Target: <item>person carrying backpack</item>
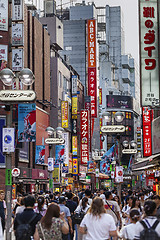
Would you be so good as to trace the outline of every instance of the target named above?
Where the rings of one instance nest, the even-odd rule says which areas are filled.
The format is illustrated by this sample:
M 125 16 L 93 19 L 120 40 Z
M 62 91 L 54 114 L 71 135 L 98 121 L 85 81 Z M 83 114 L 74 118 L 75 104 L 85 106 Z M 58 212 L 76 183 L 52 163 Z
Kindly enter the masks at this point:
M 29 195 L 24 198 L 25 209 L 24 210 L 22 213 L 16 215 L 14 222 L 14 228 L 16 240 L 29 240 L 33 239 L 34 233 L 35 233 L 36 225 L 41 219 L 42 217 L 42 215 L 34 212 L 33 208 L 34 208 L 35 199 L 33 196 Z
M 155 202 L 151 200 L 147 200 L 144 205 L 145 218 L 136 224 L 135 235 L 134 240 L 160 240 L 160 223 L 157 219 L 156 214 L 157 209 L 156 208 L 156 204 Z

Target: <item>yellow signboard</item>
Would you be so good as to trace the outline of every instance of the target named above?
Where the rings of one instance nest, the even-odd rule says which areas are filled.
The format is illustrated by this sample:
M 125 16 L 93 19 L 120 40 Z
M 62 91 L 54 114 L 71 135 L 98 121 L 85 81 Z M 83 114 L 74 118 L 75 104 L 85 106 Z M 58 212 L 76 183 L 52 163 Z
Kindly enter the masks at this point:
M 77 96 L 73 96 L 72 99 L 72 115 L 77 115 Z
M 69 124 L 68 123 L 68 101 L 62 101 L 61 104 L 61 112 L 62 124 L 62 128 L 68 128 Z
M 59 173 L 59 167 L 55 167 L 53 173 L 53 178 L 54 182 L 60 182 L 60 179 L 59 176 L 60 178 Z

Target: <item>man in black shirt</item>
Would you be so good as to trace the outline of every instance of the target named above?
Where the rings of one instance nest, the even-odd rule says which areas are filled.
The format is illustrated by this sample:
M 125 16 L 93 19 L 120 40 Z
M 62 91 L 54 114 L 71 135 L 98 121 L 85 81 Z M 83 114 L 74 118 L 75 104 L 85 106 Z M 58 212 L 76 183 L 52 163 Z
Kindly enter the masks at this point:
M 77 207 L 76 201 L 75 203 L 72 199 L 73 197 L 73 196 L 72 192 L 67 192 L 66 195 L 68 199 L 66 202 L 66 206 L 69 208 L 71 215 L 72 223 L 72 227 L 74 230 L 73 217 L 74 212 Z M 74 231 L 72 234 L 70 230 L 70 239 L 72 240 L 74 236 Z
M 5 225 L 5 210 L 4 206 L 5 202 L 4 203 L 5 194 L 3 190 L 0 190 L 0 214 L 2 226 L 2 227 L 4 233 Z
M 23 224 L 28 223 L 33 217 L 35 214 L 35 217 L 31 223 L 30 226 L 31 224 L 32 232 L 33 236 L 35 232 L 36 224 L 40 221 L 42 216 L 40 215 L 42 214 L 35 213 L 33 209 L 34 208 L 35 198 L 33 196 L 29 195 L 25 197 L 24 200 L 25 209 L 24 210 L 22 213 L 16 215 L 16 217 L 14 221 L 14 227 L 15 233 L 18 226 L 19 226 L 19 222 L 21 222 Z M 17 220 L 18 218 L 19 220 L 19 221 Z

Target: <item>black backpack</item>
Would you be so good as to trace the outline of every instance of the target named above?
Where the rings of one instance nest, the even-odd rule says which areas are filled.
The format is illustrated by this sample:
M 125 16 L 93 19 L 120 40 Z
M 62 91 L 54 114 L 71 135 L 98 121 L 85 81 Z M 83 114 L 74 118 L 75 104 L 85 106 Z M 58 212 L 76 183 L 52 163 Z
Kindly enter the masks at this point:
M 32 222 L 37 216 L 37 214 L 33 214 L 35 215 L 27 222 L 29 223 L 25 223 L 21 222 L 21 221 L 17 216 L 17 221 L 19 225 L 18 226 L 16 230 L 15 237 L 16 235 L 16 240 L 29 240 L 33 239 L 30 237 L 33 237 L 33 231 L 31 225 L 30 225 Z
M 143 220 L 139 222 L 143 225 L 144 228 L 145 229 L 140 232 L 140 240 L 160 240 L 160 238 L 155 230 L 157 226 L 160 222 L 157 220 L 156 219 L 155 223 L 150 227 L 149 228 Z

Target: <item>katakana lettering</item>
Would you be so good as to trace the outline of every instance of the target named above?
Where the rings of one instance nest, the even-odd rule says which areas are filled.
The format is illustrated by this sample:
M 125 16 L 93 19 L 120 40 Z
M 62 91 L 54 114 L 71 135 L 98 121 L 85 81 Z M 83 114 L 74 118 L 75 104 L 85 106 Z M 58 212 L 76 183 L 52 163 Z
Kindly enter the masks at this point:
M 156 65 L 156 60 L 154 59 L 145 59 L 145 64 L 148 66 L 145 66 L 146 71 L 147 70 L 151 70 L 155 69 Z
M 147 40 L 143 42 L 146 44 L 151 44 L 155 42 L 155 31 L 153 30 L 149 30 L 148 33 L 145 34 L 144 39 L 145 39 Z

